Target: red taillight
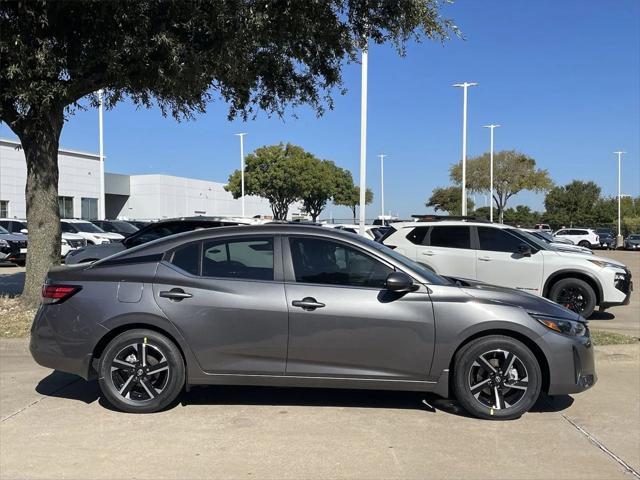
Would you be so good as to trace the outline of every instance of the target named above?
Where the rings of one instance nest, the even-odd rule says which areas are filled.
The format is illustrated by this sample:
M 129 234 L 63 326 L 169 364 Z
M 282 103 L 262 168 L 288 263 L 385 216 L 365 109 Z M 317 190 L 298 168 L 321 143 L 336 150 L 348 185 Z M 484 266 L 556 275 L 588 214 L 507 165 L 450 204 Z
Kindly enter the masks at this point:
M 45 284 L 42 289 L 43 303 L 49 304 L 54 303 L 59 303 L 67 299 L 79 291 L 82 287 L 67 285 Z

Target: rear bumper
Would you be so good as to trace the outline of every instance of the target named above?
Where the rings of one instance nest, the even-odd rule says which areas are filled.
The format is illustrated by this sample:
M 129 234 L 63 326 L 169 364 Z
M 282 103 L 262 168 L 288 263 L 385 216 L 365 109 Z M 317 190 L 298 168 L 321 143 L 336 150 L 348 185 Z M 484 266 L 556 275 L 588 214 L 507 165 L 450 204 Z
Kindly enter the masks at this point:
M 49 316 L 43 314 L 43 307 L 40 307 L 34 321 L 31 332 L 30 352 L 35 361 L 41 366 L 77 375 L 88 380 L 93 376 L 90 366 L 92 355 L 88 343 L 78 342 L 78 338 L 66 341 L 63 333 L 52 328 Z

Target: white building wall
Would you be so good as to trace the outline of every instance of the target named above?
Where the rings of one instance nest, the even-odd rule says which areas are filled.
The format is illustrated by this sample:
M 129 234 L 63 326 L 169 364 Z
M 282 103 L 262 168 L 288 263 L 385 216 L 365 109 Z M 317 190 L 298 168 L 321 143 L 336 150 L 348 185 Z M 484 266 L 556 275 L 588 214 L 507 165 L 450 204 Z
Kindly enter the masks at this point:
M 60 196 L 73 197 L 74 216 L 79 218 L 81 214 L 81 198 L 99 198 L 100 185 L 99 168 L 99 157 L 92 154 L 61 149 L 58 156 L 59 178 L 58 188 Z M 0 200 L 9 200 L 9 216 L 13 218 L 26 218 L 26 207 L 25 190 L 27 173 L 24 152 L 16 141 L 0 140 Z

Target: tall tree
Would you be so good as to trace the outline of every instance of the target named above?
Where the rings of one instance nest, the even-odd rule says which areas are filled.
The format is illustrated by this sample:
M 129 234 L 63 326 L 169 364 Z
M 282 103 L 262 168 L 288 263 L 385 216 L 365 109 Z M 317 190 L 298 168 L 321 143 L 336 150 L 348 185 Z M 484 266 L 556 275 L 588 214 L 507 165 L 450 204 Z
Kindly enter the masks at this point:
M 334 204 L 351 208 L 354 223 L 356 222 L 357 212 L 357 208 L 360 204 L 360 187 L 352 184 L 351 188 L 347 188 L 336 194 L 334 198 Z M 370 205 L 373 201 L 373 192 L 367 187 L 365 194 L 365 205 Z
M 391 40 L 402 54 L 407 40 L 427 37 L 443 41 L 456 26 L 439 15 L 440 0 L 375 1 L 371 0 L 286 1 L 210 0 L 191 1 L 177 0 L 118 0 L 98 2 L 87 0 L 0 1 L 0 117 L 20 139 L 27 160 L 27 218 L 30 229 L 30 247 L 23 301 L 37 303 L 41 284 L 50 266 L 59 261 L 60 231 L 57 192 L 58 175 L 57 152 L 64 121 L 85 97 L 95 107 L 95 92 L 104 88 L 108 108 L 127 97 L 140 106 L 158 105 L 163 113 L 182 119 L 204 111 L 208 101 L 220 98 L 229 105 L 229 118 L 250 116 L 258 109 L 282 115 L 287 105 L 308 104 L 319 113 L 332 105 L 330 93 L 342 87 L 341 72 L 344 61 L 355 61 L 366 37 L 379 44 Z
M 319 160 L 314 157 L 309 157 L 305 162 L 303 169 L 300 200 L 302 201 L 304 211 L 310 215 L 315 222 L 326 206 L 327 202 L 335 197 L 340 197 L 346 189 L 353 185 L 351 173 L 337 166 L 332 162 L 327 160 Z
M 450 187 L 439 187 L 434 189 L 431 196 L 427 201 L 425 205 L 428 207 L 433 207 L 435 211 L 442 211 L 446 212 L 450 215 L 461 215 L 462 209 L 462 191 L 461 187 L 452 186 Z M 467 204 L 469 209 L 473 210 L 475 205 L 473 201 L 470 197 L 467 197 Z
M 299 146 L 278 144 L 278 145 L 260 147 L 246 157 L 245 162 L 245 194 L 263 197 L 269 201 L 275 220 L 286 220 L 290 205 L 302 198 L 305 186 L 305 169 L 314 157 Z M 235 199 L 242 195 L 241 184 L 241 170 L 235 170 L 230 176 L 225 190 L 231 192 Z
M 599 201 L 601 189 L 595 182 L 591 181 L 586 182 L 578 180 L 575 180 L 568 184 L 563 186 L 557 186 L 550 190 L 547 194 L 544 202 L 546 210 L 545 218 L 551 223 L 558 226 L 574 226 L 578 224 L 582 224 L 586 225 L 591 223 L 595 220 L 594 209 Z
M 520 192 L 525 190 L 540 192 L 548 191 L 553 185 L 547 170 L 537 169 L 535 160 L 522 153 L 515 151 L 501 151 L 494 154 L 494 192 L 493 199 L 495 203 L 500 222 L 504 220 L 503 213 L 510 198 Z M 490 157 L 488 152 L 478 157 L 472 158 L 467 161 L 467 167 L 466 178 L 468 191 L 479 193 L 488 193 L 490 189 Z M 451 180 L 459 186 L 462 182 L 462 167 L 460 162 L 452 166 L 450 170 Z

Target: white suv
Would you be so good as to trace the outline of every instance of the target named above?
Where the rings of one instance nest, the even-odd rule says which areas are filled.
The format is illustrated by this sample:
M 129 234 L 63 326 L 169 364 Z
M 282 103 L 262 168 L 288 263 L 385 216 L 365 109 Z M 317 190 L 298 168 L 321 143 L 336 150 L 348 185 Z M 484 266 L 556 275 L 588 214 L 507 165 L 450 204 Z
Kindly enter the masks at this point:
M 84 238 L 89 245 L 95 245 L 119 242 L 125 239 L 123 235 L 116 233 L 106 232 L 89 221 L 76 219 L 61 219 L 61 229 L 63 233 L 71 233 L 79 235 Z
M 579 228 L 575 228 L 567 228 L 561 229 L 555 232 L 554 237 L 569 239 L 576 245 L 589 248 L 600 247 L 599 235 L 593 229 Z
M 412 259 L 441 275 L 484 282 L 490 284 L 518 289 L 548 298 L 588 318 L 597 306 L 602 310 L 610 306 L 628 304 L 632 290 L 631 273 L 626 266 L 616 261 L 591 255 L 558 251 L 531 235 L 516 228 L 505 225 L 476 222 L 452 221 L 445 220 L 434 222 L 405 222 L 392 224 L 392 230 L 382 240 L 383 244 Z

